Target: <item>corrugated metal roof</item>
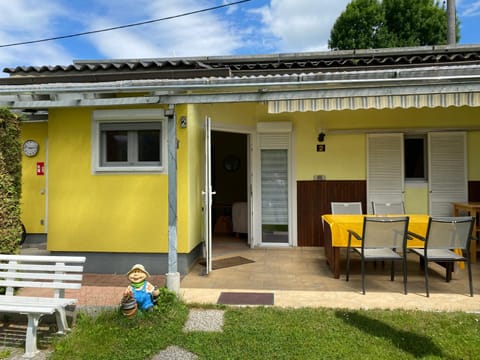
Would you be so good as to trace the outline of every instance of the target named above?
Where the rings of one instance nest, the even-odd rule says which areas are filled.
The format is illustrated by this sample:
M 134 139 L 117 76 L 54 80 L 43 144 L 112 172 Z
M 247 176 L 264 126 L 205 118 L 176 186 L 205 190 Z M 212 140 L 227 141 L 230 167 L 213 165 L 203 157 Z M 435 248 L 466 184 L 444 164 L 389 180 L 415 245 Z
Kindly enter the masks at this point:
M 79 75 L 96 75 L 96 81 L 103 81 L 101 77 L 114 74 L 118 76 L 117 80 L 122 79 L 124 75 L 128 78 L 188 78 L 219 76 L 225 77 L 307 73 L 316 72 L 349 71 L 443 65 L 480 64 L 480 46 L 463 45 L 461 46 L 448 46 L 348 51 L 337 51 L 305 53 L 242 56 L 142 59 L 80 60 L 65 66 L 20 66 L 13 68 L 7 68 L 3 71 L 10 74 L 10 78 L 23 77 L 42 77 L 57 76 L 65 78 L 56 80 L 61 82 L 72 81 L 72 77 Z M 44 82 L 48 79 L 35 79 L 33 83 Z M 73 82 L 82 80 L 73 78 Z
M 268 103 L 270 112 L 332 110 L 366 108 L 401 107 L 480 106 L 480 98 L 476 95 L 473 102 L 463 94 L 480 94 L 480 45 L 476 46 L 432 47 L 288 54 L 160 59 L 121 59 L 76 61 L 66 66 L 19 67 L 7 70 L 11 77 L 0 79 L 0 105 L 16 108 L 44 108 L 74 106 L 103 106 L 118 104 L 117 93 L 129 94 L 127 98 L 122 98 L 122 104 L 163 103 L 243 102 L 247 101 Z M 440 97 L 430 100 L 429 94 L 440 94 Z
M 20 73 L 25 74 L 29 73 L 33 75 L 36 73 L 53 73 L 76 72 L 89 72 L 122 71 L 151 70 L 150 69 L 162 70 L 175 69 L 188 69 L 192 70 L 197 69 L 214 69 L 213 67 L 200 61 L 192 61 L 179 59 L 177 60 L 155 61 L 147 61 L 143 60 L 133 61 L 123 61 L 119 60 L 111 61 L 108 60 L 94 63 L 75 63 L 63 66 L 62 65 L 48 66 L 20 66 L 13 68 L 5 68 L 4 72 L 14 75 Z

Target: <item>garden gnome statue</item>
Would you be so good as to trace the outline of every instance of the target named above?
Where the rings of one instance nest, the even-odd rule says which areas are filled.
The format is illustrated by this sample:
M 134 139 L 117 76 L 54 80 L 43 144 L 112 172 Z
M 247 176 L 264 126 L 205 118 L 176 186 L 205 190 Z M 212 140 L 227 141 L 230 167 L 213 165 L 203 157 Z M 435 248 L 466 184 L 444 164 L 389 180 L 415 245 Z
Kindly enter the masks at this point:
M 130 284 L 127 288 L 124 293 L 124 297 L 132 296 L 135 299 L 140 310 L 147 310 L 151 309 L 154 305 L 153 298 L 159 296 L 159 291 L 156 287 L 146 280 L 150 275 L 146 270 L 144 266 L 140 264 L 135 264 L 129 271 L 127 274 L 128 279 L 130 280 Z

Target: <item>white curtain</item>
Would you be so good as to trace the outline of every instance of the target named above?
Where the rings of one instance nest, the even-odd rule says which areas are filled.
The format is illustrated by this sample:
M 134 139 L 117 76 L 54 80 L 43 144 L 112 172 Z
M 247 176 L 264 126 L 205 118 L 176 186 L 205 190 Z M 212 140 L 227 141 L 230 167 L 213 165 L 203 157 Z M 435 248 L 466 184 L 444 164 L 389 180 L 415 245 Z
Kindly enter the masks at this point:
M 272 224 L 281 225 L 288 224 L 288 153 L 287 149 L 263 149 L 261 152 L 261 180 L 262 202 L 262 224 Z

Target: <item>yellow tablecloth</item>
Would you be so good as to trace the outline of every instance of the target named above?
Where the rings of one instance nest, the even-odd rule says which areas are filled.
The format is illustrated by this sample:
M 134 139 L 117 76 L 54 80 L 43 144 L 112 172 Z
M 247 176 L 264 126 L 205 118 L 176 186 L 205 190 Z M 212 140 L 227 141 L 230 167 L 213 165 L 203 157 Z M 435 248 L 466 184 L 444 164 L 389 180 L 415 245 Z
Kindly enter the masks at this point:
M 362 235 L 364 216 L 376 216 L 374 215 L 334 215 L 328 214 L 322 216 L 322 220 L 330 226 L 331 232 L 332 247 L 348 247 L 348 234 L 347 230 L 352 230 L 356 232 L 360 235 Z M 399 216 L 409 216 L 409 223 L 408 230 L 416 233 L 422 236 L 426 235 L 427 228 L 429 219 L 428 215 L 411 214 L 413 215 L 406 214 L 408 215 L 388 215 L 392 217 Z M 423 247 L 424 243 L 417 239 L 413 239 L 407 241 L 407 247 Z M 352 246 L 360 246 L 360 242 L 352 238 Z

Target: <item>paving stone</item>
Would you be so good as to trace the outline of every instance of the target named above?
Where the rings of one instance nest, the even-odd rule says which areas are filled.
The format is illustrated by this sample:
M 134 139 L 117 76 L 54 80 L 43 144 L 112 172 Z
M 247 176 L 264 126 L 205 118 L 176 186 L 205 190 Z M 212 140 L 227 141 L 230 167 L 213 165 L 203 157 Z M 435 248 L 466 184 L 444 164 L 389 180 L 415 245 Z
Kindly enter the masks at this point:
M 164 350 L 159 353 L 152 358 L 152 360 L 194 360 L 198 359 L 198 356 L 180 347 L 176 346 L 169 346 Z
M 218 332 L 222 331 L 224 320 L 224 310 L 209 310 L 191 309 L 183 330 L 186 332 L 193 331 Z

